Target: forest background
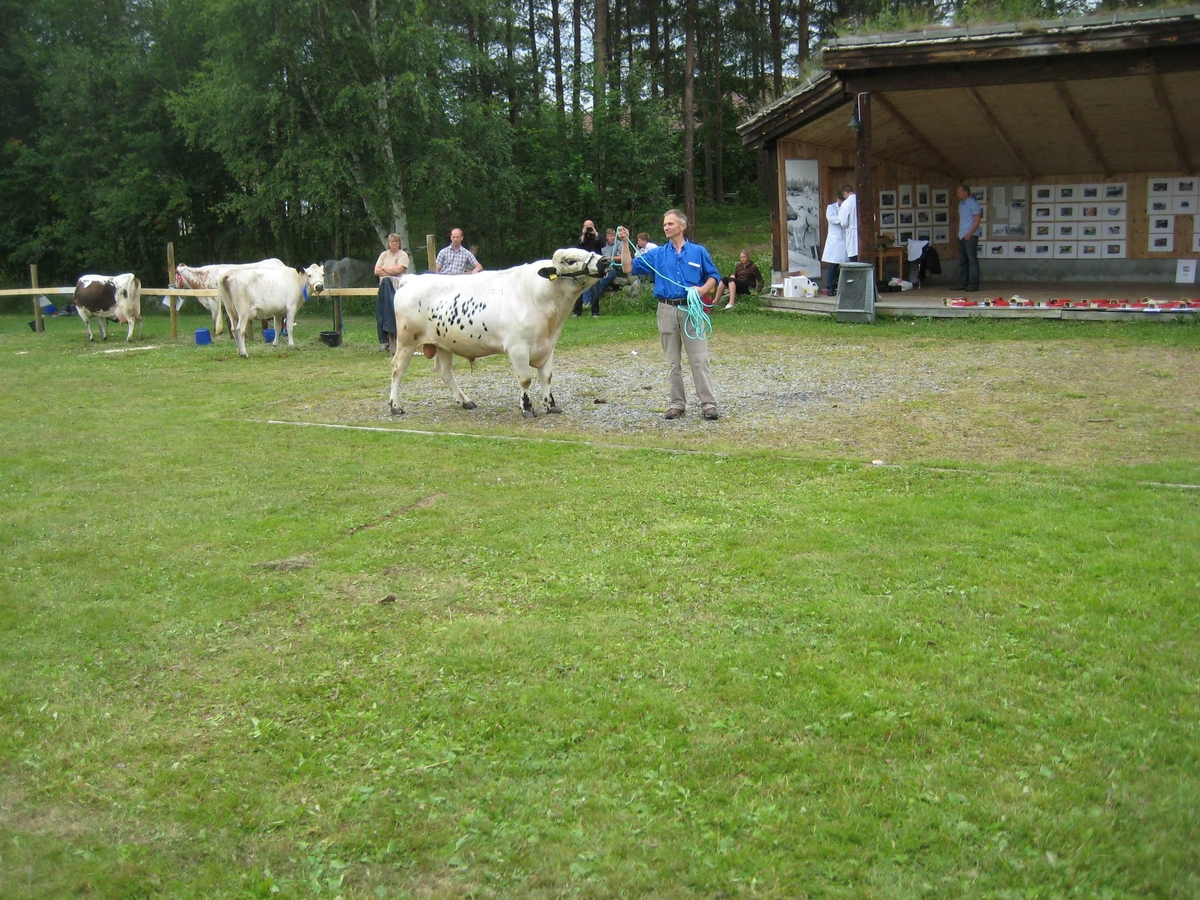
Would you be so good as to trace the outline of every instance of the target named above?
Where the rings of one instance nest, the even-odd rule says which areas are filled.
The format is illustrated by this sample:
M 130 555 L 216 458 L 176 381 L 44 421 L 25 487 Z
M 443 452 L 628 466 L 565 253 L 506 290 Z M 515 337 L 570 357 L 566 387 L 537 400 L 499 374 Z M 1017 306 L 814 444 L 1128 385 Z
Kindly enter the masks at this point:
M 0 0 L 0 284 L 26 285 L 30 264 L 38 264 L 42 284 L 71 283 L 81 273 L 134 271 L 149 285 L 165 281 L 165 244 L 175 242 L 176 259 L 196 264 L 277 256 L 294 264 L 350 255 L 373 259 L 391 230 L 408 237 L 434 233 L 442 245 L 451 227 L 460 226 L 490 268 L 528 260 L 576 241 L 582 218 L 648 228 L 669 204 L 695 214 L 697 204 L 764 203 L 762 160 L 739 145 L 736 123 L 793 87 L 814 66 L 814 50 L 839 31 L 969 22 L 980 18 L 1035 19 L 1097 11 L 1097 3 L 1045 0 L 990 2 L 838 0 L 377 0 Z M 1144 5 L 1117 1 L 1103 8 Z

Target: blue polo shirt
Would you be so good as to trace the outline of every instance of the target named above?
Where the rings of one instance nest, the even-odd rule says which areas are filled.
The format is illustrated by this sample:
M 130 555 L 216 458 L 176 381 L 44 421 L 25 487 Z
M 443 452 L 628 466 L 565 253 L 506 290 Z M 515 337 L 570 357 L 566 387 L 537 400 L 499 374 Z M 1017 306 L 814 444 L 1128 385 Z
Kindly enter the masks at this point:
M 977 215 L 982 216 L 982 207 L 971 195 L 964 199 L 959 201 L 959 218 L 958 239 L 964 239 L 971 226 L 973 217 Z M 977 237 L 983 227 L 981 218 L 980 228 L 975 231 Z
M 678 253 L 670 241 L 663 246 L 649 249 L 632 260 L 633 274 L 648 276 L 659 272 L 663 277 L 654 277 L 654 295 L 658 300 L 681 299 L 687 297 L 687 287 L 701 287 L 709 278 L 720 279 L 719 272 L 706 248 L 686 240 Z

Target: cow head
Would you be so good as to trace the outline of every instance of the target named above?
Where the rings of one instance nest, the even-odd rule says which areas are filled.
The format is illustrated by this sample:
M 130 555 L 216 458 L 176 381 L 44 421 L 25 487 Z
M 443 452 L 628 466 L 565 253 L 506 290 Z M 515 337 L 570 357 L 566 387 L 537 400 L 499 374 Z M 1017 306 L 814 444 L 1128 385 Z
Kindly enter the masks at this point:
M 325 287 L 325 274 L 323 265 L 315 263 L 304 269 L 296 269 L 306 277 L 305 291 L 311 293 L 320 293 L 324 291 Z
M 552 259 L 553 265 L 539 268 L 538 273 L 541 277 L 551 280 L 561 277 L 589 277 L 600 278 L 604 276 L 611 264 L 609 259 L 597 253 L 577 248 L 563 248 L 554 252 Z

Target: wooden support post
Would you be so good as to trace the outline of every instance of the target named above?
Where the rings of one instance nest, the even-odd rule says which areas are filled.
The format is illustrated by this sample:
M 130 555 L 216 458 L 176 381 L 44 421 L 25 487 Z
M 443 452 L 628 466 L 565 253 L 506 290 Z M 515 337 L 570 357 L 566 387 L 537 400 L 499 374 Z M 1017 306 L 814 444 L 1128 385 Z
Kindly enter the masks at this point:
M 875 191 L 873 181 L 874 162 L 873 157 L 870 92 L 858 95 L 858 112 L 860 124 L 856 138 L 856 170 L 859 241 L 858 261 L 875 264 L 875 238 L 878 231 L 875 220 Z
M 333 295 L 333 329 L 339 333 L 343 331 L 342 304 L 340 295 Z
M 778 161 L 779 146 L 777 141 L 769 141 L 759 153 L 766 171 L 765 183 L 771 186 L 769 194 L 770 200 L 769 204 L 772 239 L 772 274 L 786 272 L 787 268 L 788 251 L 781 212 L 781 190 L 785 189 L 781 184 L 778 177 L 779 168 Z
M 171 340 L 178 340 L 178 312 L 175 298 L 168 294 L 167 298 L 170 317 Z M 173 242 L 167 242 L 167 263 L 168 287 L 176 285 L 176 272 L 174 258 Z
M 33 298 L 35 330 L 36 333 L 44 333 L 45 329 L 40 302 L 40 297 L 35 293 Z M 36 264 L 30 264 L 30 271 L 31 287 L 35 292 L 39 287 L 38 274 Z
M 436 257 L 437 253 L 435 243 L 435 235 L 431 234 L 426 234 L 426 246 L 428 261 L 428 267 L 427 271 L 432 272 L 436 271 Z

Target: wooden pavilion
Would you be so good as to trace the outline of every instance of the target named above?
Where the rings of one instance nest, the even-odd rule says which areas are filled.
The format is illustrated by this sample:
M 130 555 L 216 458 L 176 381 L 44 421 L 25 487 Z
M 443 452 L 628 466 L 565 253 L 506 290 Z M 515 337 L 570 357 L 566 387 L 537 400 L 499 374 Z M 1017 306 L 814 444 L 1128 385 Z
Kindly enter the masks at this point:
M 966 182 L 986 209 L 980 255 L 986 281 L 1174 282 L 1178 258 L 1200 256 L 1200 179 L 1194 178 L 1200 156 L 1200 5 L 1027 23 L 993 24 L 838 38 L 823 48 L 823 71 L 743 122 L 738 129 L 745 146 L 764 151 L 777 188 L 771 195 L 774 282 L 794 270 L 796 204 L 818 192 L 822 212 L 836 186 L 849 182 L 857 188 L 861 261 L 882 263 L 878 234 L 899 243 L 916 237 L 931 241 L 950 276 L 958 269 L 956 185 Z M 804 165 L 803 186 L 788 177 Z M 803 249 L 811 260 L 812 236 L 806 236 Z M 825 238 L 824 215 L 820 215 L 820 242 Z

